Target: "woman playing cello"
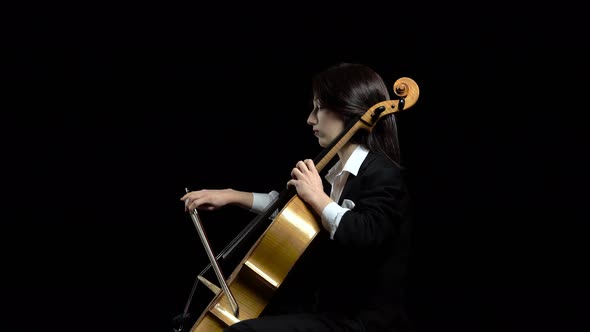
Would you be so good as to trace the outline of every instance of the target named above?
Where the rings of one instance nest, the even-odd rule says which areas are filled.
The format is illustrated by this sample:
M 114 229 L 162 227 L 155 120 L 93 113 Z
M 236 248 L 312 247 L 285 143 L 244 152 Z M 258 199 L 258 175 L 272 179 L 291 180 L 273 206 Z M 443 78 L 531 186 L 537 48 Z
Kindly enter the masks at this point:
M 381 118 L 372 131 L 358 131 L 337 153 L 338 159 L 322 178 L 313 161 L 308 159 L 297 162 L 286 185 L 295 188 L 298 195 L 317 215 L 322 228 L 314 243 L 305 254 L 268 308 L 260 317 L 243 320 L 226 328 L 225 332 L 253 331 L 260 332 L 335 331 L 408 331 L 409 325 L 404 306 L 404 288 L 409 242 L 408 194 L 403 179 L 395 116 L 389 115 Z M 307 119 L 320 146 L 326 147 L 343 131 L 347 123 L 378 103 L 389 99 L 389 92 L 382 78 L 373 70 L 365 65 L 344 63 L 329 68 L 317 74 L 312 80 L 313 108 Z M 201 209 L 213 210 L 231 204 L 260 213 L 277 198 L 278 192 L 256 193 L 228 189 L 216 190 L 204 189 L 190 192 L 182 197 L 186 210 Z

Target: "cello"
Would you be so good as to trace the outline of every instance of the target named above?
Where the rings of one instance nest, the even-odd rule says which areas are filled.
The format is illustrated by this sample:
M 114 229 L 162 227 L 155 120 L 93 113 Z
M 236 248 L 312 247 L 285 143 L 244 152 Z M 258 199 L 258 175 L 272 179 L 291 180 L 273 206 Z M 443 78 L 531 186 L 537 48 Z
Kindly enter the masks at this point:
M 261 314 L 289 273 L 320 231 L 319 217 L 297 194 L 293 187 L 281 191 L 278 198 L 251 222 L 244 229 L 216 258 L 207 243 L 206 236 L 198 219 L 198 213 L 195 208 L 191 214 L 211 263 L 199 276 L 199 280 L 203 282 L 215 295 L 191 328 L 190 332 L 220 332 L 225 328 L 240 321 L 257 317 Z M 320 173 L 337 153 L 353 136 L 359 130 L 371 131 L 380 119 L 393 113 L 410 108 L 418 101 L 419 89 L 415 81 L 407 77 L 401 77 L 393 85 L 393 92 L 398 98 L 380 102 L 372 106 L 363 114 L 358 116 L 348 123 L 343 131 L 313 160 L 317 169 Z M 247 249 L 247 253 L 239 258 L 239 262 L 227 279 L 223 275 L 217 264 L 217 260 L 221 257 L 228 261 L 242 251 L 243 247 Z M 220 287 L 201 276 L 210 267 L 214 268 Z

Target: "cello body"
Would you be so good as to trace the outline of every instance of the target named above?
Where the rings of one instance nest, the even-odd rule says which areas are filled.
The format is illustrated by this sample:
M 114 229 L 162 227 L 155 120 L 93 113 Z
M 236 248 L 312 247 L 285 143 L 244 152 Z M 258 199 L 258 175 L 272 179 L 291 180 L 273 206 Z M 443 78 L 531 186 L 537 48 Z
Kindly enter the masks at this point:
M 240 308 L 239 319 L 233 315 L 228 299 L 223 292 L 218 293 L 196 322 L 191 330 L 193 332 L 214 332 L 221 331 L 226 327 L 241 320 L 258 317 L 289 272 L 320 230 L 316 216 L 296 194 L 276 216 L 270 225 L 249 251 L 239 265 L 229 277 L 227 283 Z
M 227 296 L 224 292 L 217 291 L 213 299 L 197 319 L 190 332 L 220 332 L 225 328 L 240 321 L 258 317 L 269 303 L 271 299 L 289 273 L 320 231 L 321 223 L 318 216 L 295 192 L 284 205 L 278 208 L 278 212 L 270 224 L 259 237 L 227 279 L 227 285 L 239 307 L 238 318 L 234 314 Z M 409 77 L 401 77 L 393 84 L 393 91 L 400 99 L 388 100 L 375 104 L 356 120 L 351 123 L 314 161 L 316 167 L 319 173 L 358 130 L 371 130 L 381 118 L 401 110 L 409 108 L 415 104 L 419 95 L 418 85 Z

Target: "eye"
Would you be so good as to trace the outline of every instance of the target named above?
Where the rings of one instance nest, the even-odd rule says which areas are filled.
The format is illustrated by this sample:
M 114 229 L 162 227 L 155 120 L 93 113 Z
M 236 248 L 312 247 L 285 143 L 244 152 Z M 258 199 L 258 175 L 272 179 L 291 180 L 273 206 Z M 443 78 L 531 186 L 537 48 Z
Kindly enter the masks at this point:
M 317 112 L 321 110 L 322 110 L 321 104 L 320 103 L 318 99 L 314 99 L 313 102 L 313 112 Z

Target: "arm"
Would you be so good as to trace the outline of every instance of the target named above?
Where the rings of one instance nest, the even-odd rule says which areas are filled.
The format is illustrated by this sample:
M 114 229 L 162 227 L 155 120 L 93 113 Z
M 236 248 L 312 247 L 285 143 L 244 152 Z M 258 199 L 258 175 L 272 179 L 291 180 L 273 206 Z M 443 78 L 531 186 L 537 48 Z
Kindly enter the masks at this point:
M 355 206 L 348 211 L 344 211 L 333 237 L 335 241 L 344 246 L 362 248 L 379 247 L 394 239 L 400 228 L 404 212 L 405 197 L 400 170 L 394 166 L 384 167 L 382 165 L 368 168 L 364 174 L 360 174 L 355 180 L 356 193 L 350 193 L 350 197 L 355 201 Z
M 215 210 L 227 205 L 233 205 L 259 213 L 275 200 L 279 193 L 273 191 L 267 194 L 241 191 L 230 189 L 213 190 L 203 189 L 204 190 L 193 191 L 184 195 L 180 200 L 185 202 L 185 211 L 196 209 Z
M 349 205 L 340 206 L 332 200 L 323 190 L 323 183 L 312 160 L 299 161 L 292 172 L 293 179 L 287 183 L 296 187 L 299 196 L 315 210 L 322 218 L 322 224 L 330 234 L 332 239 L 343 246 L 360 248 L 379 247 L 392 240 L 399 229 L 402 221 L 404 195 L 401 172 L 395 165 L 376 161 L 369 165 L 363 173 L 354 178 L 350 184 L 354 191 L 349 193 Z
M 195 191 L 191 191 L 179 199 L 185 202 L 185 211 L 191 211 L 195 209 L 215 210 L 226 205 L 235 205 L 247 209 L 251 209 L 253 200 L 253 194 L 249 192 L 238 191 L 231 189 L 212 190 L 206 189 Z

